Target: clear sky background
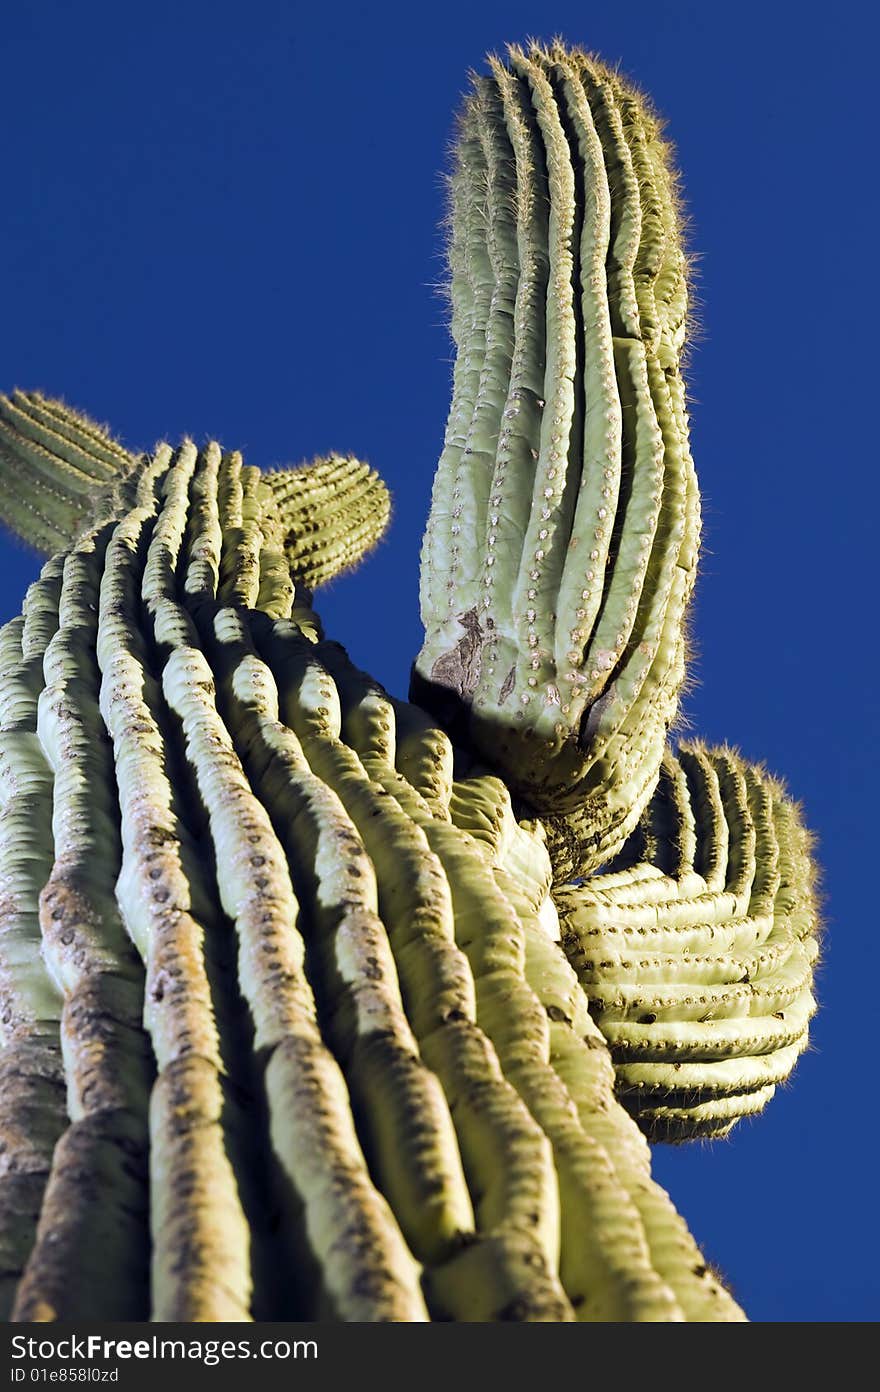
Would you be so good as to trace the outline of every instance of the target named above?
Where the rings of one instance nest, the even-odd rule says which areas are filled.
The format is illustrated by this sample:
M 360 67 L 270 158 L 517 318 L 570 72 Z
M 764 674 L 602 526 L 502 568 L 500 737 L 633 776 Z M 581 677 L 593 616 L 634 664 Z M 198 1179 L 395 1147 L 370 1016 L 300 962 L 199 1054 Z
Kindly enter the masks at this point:
M 876 24 L 868 5 L 626 0 L 453 0 L 425 7 L 206 0 L 40 3 L 4 9 L 0 123 L 5 136 L 0 387 L 42 388 L 108 422 L 129 447 L 213 436 L 260 466 L 300 460 L 331 448 L 356 452 L 379 468 L 395 495 L 390 537 L 362 571 L 335 584 L 318 603 L 327 631 L 395 694 L 404 695 L 419 640 L 417 554 L 447 410 L 452 352 L 436 284 L 444 275 L 440 222 L 452 118 L 470 70 L 507 41 L 558 34 L 620 64 L 655 99 L 678 149 L 698 266 L 699 341 L 691 362 L 692 442 L 704 500 L 704 553 L 693 617 L 697 684 L 684 701 L 691 728 L 714 743 L 729 740 L 785 778 L 819 837 L 827 928 L 812 1049 L 765 1113 L 724 1142 L 655 1151 L 655 1170 L 755 1321 L 862 1321 L 878 1319 L 876 1039 L 877 911 L 864 875 L 877 861 L 877 560 L 880 547 L 876 439 L 867 428 L 878 401 Z M 40 562 L 1 538 L 0 623 L 15 614 Z

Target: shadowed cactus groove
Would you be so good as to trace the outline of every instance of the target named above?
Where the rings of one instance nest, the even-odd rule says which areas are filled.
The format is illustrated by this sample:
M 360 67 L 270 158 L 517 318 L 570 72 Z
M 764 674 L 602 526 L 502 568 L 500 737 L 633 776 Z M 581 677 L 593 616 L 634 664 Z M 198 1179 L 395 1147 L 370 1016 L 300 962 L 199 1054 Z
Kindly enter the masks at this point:
M 652 1181 L 647 1139 L 718 1135 L 766 1101 L 806 1043 L 817 932 L 809 838 L 779 783 L 731 751 L 665 744 L 684 668 L 683 616 L 695 569 L 700 514 L 679 371 L 686 323 L 685 263 L 667 151 L 646 102 L 596 60 L 554 44 L 493 59 L 463 111 L 452 191 L 453 402 L 424 547 L 421 591 L 426 632 L 409 703 L 392 697 L 324 636 L 311 594 L 374 547 L 389 521 L 388 491 L 369 466 L 337 454 L 296 469 L 262 472 L 216 442 L 130 454 L 80 414 L 34 393 L 0 398 L 0 463 L 21 485 L 3 520 L 49 559 L 0 639 L 0 1307 L 9 1319 L 737 1321 L 745 1316 L 714 1276 L 668 1196 Z

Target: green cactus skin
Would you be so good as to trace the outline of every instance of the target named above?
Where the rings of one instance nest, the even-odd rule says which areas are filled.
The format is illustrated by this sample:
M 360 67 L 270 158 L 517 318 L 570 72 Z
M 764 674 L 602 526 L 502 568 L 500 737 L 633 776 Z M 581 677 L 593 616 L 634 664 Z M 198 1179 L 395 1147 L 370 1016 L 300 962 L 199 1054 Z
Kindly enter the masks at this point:
M 117 1317 L 199 1320 L 256 1318 L 614 1320 L 742 1319 L 741 1312 L 707 1271 L 685 1226 L 651 1178 L 646 1144 L 613 1095 L 614 1069 L 573 970 L 560 950 L 550 862 L 540 824 L 517 822 L 506 786 L 468 760 L 420 710 L 392 700 L 329 642 L 278 560 L 284 528 L 272 490 L 235 454 L 191 445 L 157 451 L 128 489 L 129 510 L 49 562 L 27 598 L 27 619 L 6 629 L 5 744 L 37 767 L 27 825 L 4 825 L 3 851 L 11 865 L 25 842 L 43 847 L 25 889 L 40 918 L 31 907 L 18 995 L 34 997 L 19 1035 L 53 1057 L 51 1099 L 28 1225 L 10 1224 L 20 1278 L 11 1296 L 13 1319 Z M 34 1067 L 15 1085 L 23 1109 L 42 1105 L 42 1076 Z
M 631 841 L 608 872 L 555 891 L 565 948 L 614 1059 L 619 1097 L 653 1139 L 677 1140 L 726 1134 L 739 1118 L 761 1110 L 807 1045 L 808 1022 L 815 1008 L 811 982 L 818 953 L 817 918 L 808 834 L 779 782 L 727 749 L 708 750 L 697 744 L 666 755 L 659 785 Z
M 29 545 L 47 556 L 65 548 L 96 519 L 106 501 L 112 499 L 115 486 L 130 474 L 138 461 L 102 428 L 61 402 L 43 397 L 40 393 L 15 391 L 9 396 L 0 396 L 0 474 L 6 473 L 14 486 L 0 490 L 0 520 Z
M 15 468 L 19 497 L 2 519 L 50 558 L 0 642 L 0 1311 L 14 1320 L 742 1321 L 651 1171 L 647 1140 L 715 1136 L 764 1105 L 806 1044 L 818 934 L 809 837 L 779 783 L 729 750 L 665 745 L 684 671 L 683 619 L 696 567 L 700 513 L 680 374 L 688 294 L 669 155 L 646 103 L 599 62 L 557 45 L 492 61 L 461 118 L 450 259 L 456 360 L 452 407 L 423 554 L 422 599 L 427 631 L 413 686 L 430 710 L 393 699 L 323 635 L 310 594 L 375 546 L 389 519 L 388 491 L 368 466 L 341 455 L 266 474 L 214 443 L 133 457 L 82 416 L 33 393 L 0 398 L 0 467 Z
M 683 675 L 683 618 L 695 572 L 699 533 L 699 499 L 690 455 L 679 362 L 684 344 L 686 281 L 674 182 L 657 121 L 640 98 L 596 60 L 555 47 L 510 50 L 508 68 L 493 60 L 491 78 L 478 78 L 461 121 L 452 193 L 452 331 L 458 348 L 451 409 L 423 551 L 422 612 L 427 635 L 414 672 L 413 692 L 482 752 L 518 793 L 552 821 L 569 820 L 568 841 L 579 846 L 579 871 L 588 874 L 621 849 L 654 786 Z

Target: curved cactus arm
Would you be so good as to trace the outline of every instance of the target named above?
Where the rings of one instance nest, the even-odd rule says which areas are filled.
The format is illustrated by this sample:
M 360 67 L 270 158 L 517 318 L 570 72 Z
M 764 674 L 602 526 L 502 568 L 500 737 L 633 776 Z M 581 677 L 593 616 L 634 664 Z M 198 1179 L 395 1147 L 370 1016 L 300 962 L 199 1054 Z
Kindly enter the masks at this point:
M 618 1095 L 652 1138 L 676 1140 L 725 1134 L 739 1117 L 761 1110 L 807 1046 L 809 1021 L 814 1009 L 813 974 L 818 952 L 818 924 L 809 836 L 779 782 L 727 749 L 708 750 L 696 743 L 666 755 L 660 781 L 641 823 L 614 867 L 574 885 L 560 884 L 553 890 L 563 927 L 563 942 L 615 1061 Z
M 106 430 L 63 403 L 32 392 L 14 391 L 11 396 L 0 396 L 0 478 L 6 477 L 6 484 L 0 491 L 0 520 L 29 545 L 47 555 L 66 548 L 93 523 L 114 496 L 114 487 L 133 472 L 138 459 L 114 440 Z
M 593 58 L 556 47 L 510 50 L 508 67 L 493 60 L 491 77 L 478 79 L 462 120 L 453 189 L 451 259 L 454 334 L 459 351 L 446 447 L 440 461 L 423 552 L 422 611 L 427 636 L 414 673 L 413 694 L 467 738 L 542 815 L 577 817 L 581 869 L 593 870 L 621 847 L 651 794 L 683 675 L 683 619 L 695 572 L 699 535 L 699 499 L 688 444 L 679 362 L 684 341 L 686 286 L 674 176 L 656 119 L 641 98 Z
M 260 483 L 270 490 L 277 513 L 283 550 L 291 575 L 309 590 L 314 590 L 354 567 L 382 540 L 390 521 L 391 505 L 389 491 L 377 472 L 355 457 L 331 455 L 295 469 L 263 471 Z

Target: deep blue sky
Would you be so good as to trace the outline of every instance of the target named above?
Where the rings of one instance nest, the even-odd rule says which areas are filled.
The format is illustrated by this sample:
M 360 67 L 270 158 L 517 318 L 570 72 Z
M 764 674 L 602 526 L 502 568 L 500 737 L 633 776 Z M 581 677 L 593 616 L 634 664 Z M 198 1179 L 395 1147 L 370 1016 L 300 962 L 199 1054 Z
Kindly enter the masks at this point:
M 5 139 L 0 389 L 41 387 L 109 422 L 129 446 L 212 435 L 261 466 L 302 459 L 328 448 L 355 450 L 381 470 L 396 498 L 392 533 L 365 570 L 333 586 L 319 605 L 328 631 L 394 692 L 403 696 L 418 643 L 417 554 L 447 407 L 451 350 L 434 284 L 442 277 L 442 182 L 453 115 L 469 69 L 507 41 L 558 34 L 621 64 L 654 98 L 678 147 L 699 267 L 700 338 L 690 369 L 694 453 L 704 496 L 705 546 L 693 624 L 698 684 L 685 701 L 692 728 L 712 741 L 730 740 L 786 778 L 819 836 L 828 926 L 812 1050 L 765 1114 L 720 1144 L 655 1153 L 655 1170 L 756 1321 L 852 1321 L 878 1318 L 876 1031 L 877 914 L 863 876 L 875 864 L 878 517 L 876 448 L 867 429 L 877 393 L 876 32 L 868 32 L 868 5 L 735 4 L 452 0 L 416 11 L 350 2 L 311 5 L 215 0 L 39 4 L 6 7 L 0 120 Z M 14 614 L 39 562 L 0 539 L 0 622 Z

